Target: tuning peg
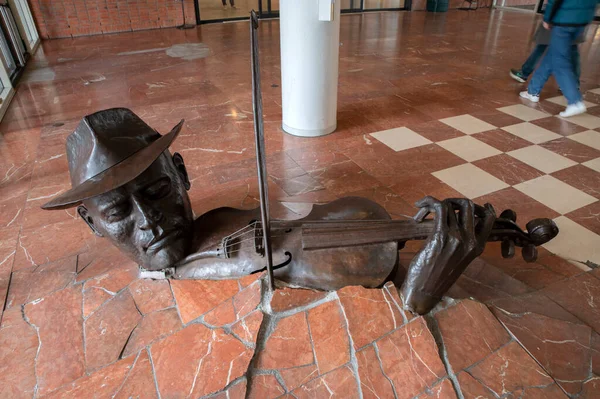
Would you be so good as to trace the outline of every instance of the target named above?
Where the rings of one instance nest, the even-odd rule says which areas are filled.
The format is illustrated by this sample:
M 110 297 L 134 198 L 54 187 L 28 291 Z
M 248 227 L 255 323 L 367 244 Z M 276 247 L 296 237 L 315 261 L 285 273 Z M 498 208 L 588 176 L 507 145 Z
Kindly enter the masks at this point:
M 522 252 L 523 259 L 528 263 L 531 263 L 536 261 L 538 256 L 538 251 L 536 246 L 531 244 L 523 247 Z
M 507 209 L 502 212 L 500 216 L 501 219 L 507 219 L 513 221 L 511 222 L 516 222 L 517 220 L 517 215 L 515 211 L 510 209 Z
M 513 257 L 515 253 L 515 245 L 513 241 L 511 240 L 506 239 L 502 241 L 501 245 L 501 249 L 502 257 L 506 259 L 509 259 Z

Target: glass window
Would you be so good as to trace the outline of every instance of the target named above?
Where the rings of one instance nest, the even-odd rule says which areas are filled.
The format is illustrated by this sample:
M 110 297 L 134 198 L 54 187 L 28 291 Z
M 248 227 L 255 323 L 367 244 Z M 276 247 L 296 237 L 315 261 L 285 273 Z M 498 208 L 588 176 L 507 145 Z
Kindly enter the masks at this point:
M 200 11 L 200 18 L 202 21 L 215 20 L 223 20 L 239 18 L 248 18 L 251 10 L 259 10 L 258 0 L 198 0 Z M 262 4 L 266 4 L 265 0 Z
M 507 7 L 522 9 L 522 10 L 537 11 L 538 0 L 503 0 L 502 5 L 502 6 Z
M 279 6 L 279 0 L 271 0 L 271 12 L 278 12 L 280 7 Z
M 364 0 L 364 9 L 384 9 L 405 8 L 405 0 Z
M 341 10 L 361 10 L 362 8 L 361 4 L 361 0 L 342 0 L 340 6 L 341 6 Z
M 20 20 L 24 26 L 25 33 L 27 41 L 32 45 L 37 41 L 38 37 L 34 22 L 32 16 L 31 12 L 27 3 L 25 0 L 15 0 L 14 3 L 16 6 L 16 12 L 18 13 Z

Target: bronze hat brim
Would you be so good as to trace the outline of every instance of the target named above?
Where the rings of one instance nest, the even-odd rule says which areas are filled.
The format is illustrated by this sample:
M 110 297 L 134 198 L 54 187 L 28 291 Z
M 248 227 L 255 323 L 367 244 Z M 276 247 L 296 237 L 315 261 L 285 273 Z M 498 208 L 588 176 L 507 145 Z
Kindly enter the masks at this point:
M 134 153 L 122 161 L 56 197 L 42 206 L 42 209 L 51 210 L 57 210 L 70 208 L 79 205 L 82 201 L 96 196 L 101 195 L 126 184 L 134 179 L 144 172 L 171 144 L 179 134 L 183 126 L 183 120 L 178 124 L 172 130 L 147 146 Z

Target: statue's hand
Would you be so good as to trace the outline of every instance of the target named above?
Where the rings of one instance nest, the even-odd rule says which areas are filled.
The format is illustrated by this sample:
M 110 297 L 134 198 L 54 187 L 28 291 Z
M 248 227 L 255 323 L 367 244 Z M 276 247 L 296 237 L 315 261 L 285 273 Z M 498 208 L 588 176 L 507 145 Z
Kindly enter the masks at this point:
M 435 305 L 471 262 L 482 253 L 496 218 L 493 208 L 488 204 L 484 207 L 478 206 L 468 199 L 448 199 L 441 201 L 429 196 L 417 202 L 417 206 L 421 208 L 415 217 L 416 222 L 421 222 L 428 215 L 434 211 L 434 233 L 429 238 L 421 250 L 412 261 L 402 288 L 405 304 L 411 311 L 422 314 L 427 312 Z M 476 224 L 476 216 L 482 219 Z

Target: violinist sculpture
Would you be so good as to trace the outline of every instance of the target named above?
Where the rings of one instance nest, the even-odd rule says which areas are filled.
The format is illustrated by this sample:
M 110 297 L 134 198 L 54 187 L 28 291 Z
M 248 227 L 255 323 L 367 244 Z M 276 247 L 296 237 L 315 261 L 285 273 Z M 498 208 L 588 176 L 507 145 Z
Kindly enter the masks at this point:
M 182 122 L 166 135 L 160 135 L 128 109 L 110 109 L 87 116 L 67 139 L 67 152 L 73 188 L 44 205 L 44 209 L 64 209 L 78 205 L 77 212 L 96 234 L 107 239 L 147 270 L 171 270 L 173 279 L 216 279 L 240 277 L 266 268 L 258 210 L 245 211 L 221 207 L 194 219 L 187 191 L 191 186 L 182 156 L 177 153 L 171 155 L 168 148 L 181 130 Z M 418 203 L 417 222 L 391 221 L 383 207 L 365 198 L 349 197 L 324 205 L 315 205 L 311 213 L 300 221 L 271 221 L 275 278 L 300 286 L 328 290 L 350 285 L 376 287 L 395 278 L 399 244 L 406 240 L 427 238 L 425 245 L 411 263 L 402 290 L 406 304 L 415 312 L 425 313 L 436 304 L 474 258 L 481 254 L 487 241 L 492 238 L 508 242 L 506 256 L 512 255 L 511 244 L 523 245 L 531 251 L 557 234 L 552 221 L 542 220 L 530 229 L 540 240 L 523 233 L 510 219 L 497 219 L 491 206 L 480 207 L 465 199 L 448 199 L 441 202 L 429 196 Z M 422 221 L 429 212 L 436 213 L 433 221 Z
M 258 161 L 261 187 L 261 209 L 247 211 L 230 208 L 218 208 L 194 219 L 187 191 L 190 183 L 182 155 L 167 150 L 182 129 L 183 120 L 167 135 L 159 134 L 128 109 L 110 109 L 86 116 L 67 140 L 66 145 L 72 188 L 44 205 L 43 209 L 63 209 L 76 206 L 78 213 L 95 234 L 107 239 L 147 270 L 164 270 L 173 279 L 222 279 L 239 277 L 267 269 L 270 284 L 272 277 L 297 286 L 326 290 L 333 290 L 349 285 L 377 287 L 390 280 L 402 285 L 401 292 L 407 309 L 422 315 L 433 308 L 473 259 L 480 255 L 488 241 L 502 241 L 503 257 L 513 257 L 515 245 L 523 247 L 523 255 L 528 262 L 536 259 L 536 247 L 552 239 L 558 232 L 556 225 L 549 219 L 537 219 L 529 223 L 526 233 L 515 224 L 516 216 L 513 211 L 504 211 L 498 220 L 491 205 L 479 206 L 466 199 L 448 199 L 441 201 L 428 196 L 416 204 L 419 209 L 414 221 L 392 221 L 383 207 L 367 199 L 355 197 L 343 198 L 324 205 L 315 205 L 307 217 L 293 221 L 269 220 L 265 178 L 259 77 L 255 31 L 257 22 L 253 14 L 253 80 Z M 411 263 L 403 283 L 397 278 L 398 254 L 404 242 L 412 239 L 426 239 L 424 246 Z M 434 213 L 434 220 L 424 220 L 429 213 Z

